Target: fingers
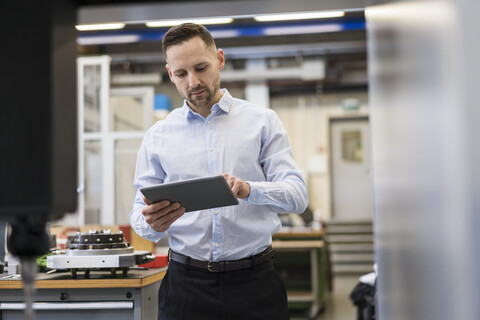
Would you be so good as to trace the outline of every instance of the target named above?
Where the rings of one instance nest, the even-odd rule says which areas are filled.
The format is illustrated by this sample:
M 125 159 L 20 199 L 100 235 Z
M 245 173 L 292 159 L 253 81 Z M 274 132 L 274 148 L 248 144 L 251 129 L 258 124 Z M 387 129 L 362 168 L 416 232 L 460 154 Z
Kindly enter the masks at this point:
M 246 182 L 238 178 L 228 174 L 223 174 L 234 195 L 238 198 L 243 199 L 248 197 L 250 193 L 250 185 Z
M 167 230 L 171 225 L 185 213 L 185 208 L 181 207 L 173 211 L 170 211 L 168 214 L 161 216 L 152 215 L 152 220 L 153 220 L 150 224 L 154 230 L 161 232 L 163 232 Z
M 232 190 L 237 197 L 238 198 L 243 199 L 248 197 L 250 193 L 250 185 L 246 182 L 242 180 L 236 180 L 232 189 Z
M 234 180 L 231 178 L 235 178 L 234 177 L 224 173 L 223 175 L 229 186 L 232 187 L 233 184 L 230 183 Z
M 148 205 L 150 205 L 150 202 L 144 197 L 143 196 L 143 201 Z
M 237 182 L 238 184 L 238 181 L 242 181 L 234 176 L 227 174 L 223 174 L 224 178 L 225 178 L 227 183 L 232 190 L 233 190 L 234 187 Z M 238 187 L 237 188 L 238 190 Z M 235 192 L 234 193 L 235 195 Z
M 237 179 L 238 180 L 234 180 L 231 186 L 232 191 L 234 194 L 234 195 L 238 197 L 238 194 L 241 192 L 242 188 L 242 181 Z
M 170 202 L 168 200 L 164 200 L 153 204 L 149 204 L 147 200 L 147 205 L 142 209 L 142 213 L 144 216 L 147 215 L 166 209 L 170 206 Z
M 147 205 L 142 211 L 142 213 L 145 217 L 145 221 L 155 230 L 161 232 L 166 231 L 171 225 L 175 221 L 182 216 L 185 212 L 185 208 L 181 207 L 180 203 L 176 202 L 171 204 L 167 201 L 161 201 L 163 202 L 155 203 L 152 205 Z

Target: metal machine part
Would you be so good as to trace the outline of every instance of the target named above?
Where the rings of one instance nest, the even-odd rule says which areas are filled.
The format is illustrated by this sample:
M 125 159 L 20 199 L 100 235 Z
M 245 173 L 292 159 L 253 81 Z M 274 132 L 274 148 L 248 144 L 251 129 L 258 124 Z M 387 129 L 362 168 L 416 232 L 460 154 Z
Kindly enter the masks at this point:
M 147 263 L 156 259 L 147 251 L 136 251 L 126 242 L 122 233 L 112 233 L 108 230 L 104 230 L 100 232 L 96 231 L 90 231 L 87 233 L 77 233 L 68 235 L 67 249 L 65 254 L 48 256 L 47 259 L 47 268 L 58 269 L 70 269 L 72 278 L 76 278 L 78 270 L 83 270 L 85 278 L 89 278 L 91 270 L 110 270 L 112 276 L 116 276 L 117 271 L 122 271 L 123 276 L 127 275 L 129 268 L 135 265 Z
M 128 248 L 129 244 L 124 239 L 123 233 L 112 234 L 109 230 L 104 230 L 100 232 L 96 231 L 90 231 L 87 233 L 76 233 L 68 235 L 67 247 L 68 251 L 73 252 L 76 250 L 99 249 Z
M 23 281 L 24 287 L 25 308 L 24 317 L 27 320 L 35 320 L 35 315 L 33 306 L 35 293 L 36 293 L 35 286 L 35 272 L 37 267 L 35 259 L 30 257 L 22 257 L 21 260 L 21 273 Z

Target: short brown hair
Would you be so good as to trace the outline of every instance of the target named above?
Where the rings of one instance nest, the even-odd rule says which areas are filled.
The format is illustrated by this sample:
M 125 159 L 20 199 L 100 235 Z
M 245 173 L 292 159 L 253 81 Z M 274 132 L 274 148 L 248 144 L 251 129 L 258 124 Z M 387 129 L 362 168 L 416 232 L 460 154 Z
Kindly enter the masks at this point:
M 215 44 L 214 40 L 209 31 L 203 26 L 198 24 L 190 23 L 184 23 L 170 28 L 165 35 L 162 40 L 162 50 L 165 57 L 167 49 L 171 46 L 179 44 L 198 36 L 203 40 L 207 47 L 209 47 Z

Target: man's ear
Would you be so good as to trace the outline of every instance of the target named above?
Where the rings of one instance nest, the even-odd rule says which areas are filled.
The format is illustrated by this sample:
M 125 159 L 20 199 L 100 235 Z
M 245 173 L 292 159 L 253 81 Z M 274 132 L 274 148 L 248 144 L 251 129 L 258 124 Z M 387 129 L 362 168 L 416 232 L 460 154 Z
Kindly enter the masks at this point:
M 217 58 L 219 62 L 219 70 L 223 70 L 225 66 L 225 60 L 224 53 L 222 49 L 218 49 L 217 52 Z
M 168 73 L 170 79 L 172 83 L 175 83 L 173 79 L 173 75 L 167 63 L 165 66 Z

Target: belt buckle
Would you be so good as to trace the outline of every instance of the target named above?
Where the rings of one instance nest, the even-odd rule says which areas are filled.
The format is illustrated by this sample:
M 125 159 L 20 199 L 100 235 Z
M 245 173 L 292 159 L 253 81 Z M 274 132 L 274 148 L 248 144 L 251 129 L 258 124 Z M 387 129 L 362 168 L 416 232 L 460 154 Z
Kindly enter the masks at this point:
M 220 272 L 219 267 L 218 270 L 216 270 L 213 268 L 214 264 L 213 264 L 214 262 L 209 261 L 207 265 L 207 270 L 210 272 Z

